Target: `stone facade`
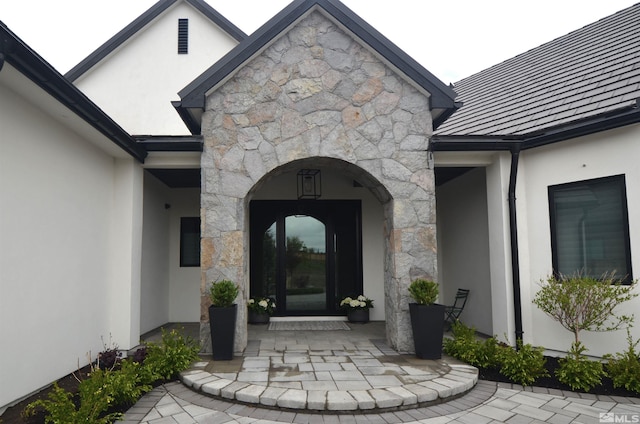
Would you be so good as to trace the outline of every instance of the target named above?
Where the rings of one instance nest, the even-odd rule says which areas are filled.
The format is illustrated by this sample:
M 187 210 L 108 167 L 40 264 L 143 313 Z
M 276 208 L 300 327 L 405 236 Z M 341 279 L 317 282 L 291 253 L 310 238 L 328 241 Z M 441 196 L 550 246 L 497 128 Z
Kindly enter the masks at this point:
M 205 143 L 202 158 L 202 301 L 201 330 L 203 346 L 210 349 L 207 309 L 209 304 L 208 291 L 211 282 L 224 278 L 239 282 L 241 287 L 235 349 L 242 352 L 247 342 L 246 311 L 245 304 L 248 294 L 249 247 L 248 203 L 252 193 L 271 176 L 304 167 L 305 161 L 334 168 L 356 178 L 379 199 L 385 210 L 385 303 L 388 340 L 399 351 L 413 351 L 408 309 L 408 284 L 417 277 L 436 279 L 435 191 L 433 170 L 429 168 L 427 149 L 432 128 L 428 94 L 419 90 L 320 12 L 314 11 L 280 36 L 259 55 L 240 67 L 231 77 L 208 95 L 201 125 Z

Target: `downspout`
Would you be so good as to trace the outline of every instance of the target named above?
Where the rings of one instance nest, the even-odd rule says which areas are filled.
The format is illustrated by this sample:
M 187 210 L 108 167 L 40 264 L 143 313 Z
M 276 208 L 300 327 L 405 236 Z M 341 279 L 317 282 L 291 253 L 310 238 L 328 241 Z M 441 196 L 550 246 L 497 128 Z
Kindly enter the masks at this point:
M 512 275 L 515 330 L 516 340 L 522 340 L 523 335 L 522 322 L 522 307 L 521 300 L 520 277 L 518 241 L 516 211 L 516 198 L 515 193 L 520 150 L 521 146 L 520 143 L 515 143 L 511 149 L 511 167 L 508 194 L 510 232 L 511 255 Z

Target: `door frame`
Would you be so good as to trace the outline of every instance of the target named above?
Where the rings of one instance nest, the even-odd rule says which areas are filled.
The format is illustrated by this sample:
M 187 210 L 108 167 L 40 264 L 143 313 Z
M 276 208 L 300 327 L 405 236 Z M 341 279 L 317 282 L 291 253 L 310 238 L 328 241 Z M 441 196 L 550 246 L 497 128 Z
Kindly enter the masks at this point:
M 250 296 L 264 296 L 261 283 L 262 235 L 273 223 L 280 220 L 281 224 L 276 224 L 276 295 L 278 299 L 282 299 L 286 296 L 285 287 L 282 282 L 286 281 L 285 252 L 286 235 L 281 227 L 286 217 L 294 215 L 304 215 L 316 218 L 325 224 L 326 262 L 326 309 L 322 311 L 286 311 L 284 307 L 276 306 L 276 316 L 303 316 L 342 315 L 346 313 L 338 308 L 339 297 L 354 295 L 363 291 L 362 247 L 362 213 L 360 200 L 252 200 L 250 204 Z M 354 255 L 351 286 L 348 292 L 336 287 L 336 260 L 334 239 L 337 229 L 336 221 L 345 219 L 343 211 L 352 212 L 354 221 L 353 235 Z

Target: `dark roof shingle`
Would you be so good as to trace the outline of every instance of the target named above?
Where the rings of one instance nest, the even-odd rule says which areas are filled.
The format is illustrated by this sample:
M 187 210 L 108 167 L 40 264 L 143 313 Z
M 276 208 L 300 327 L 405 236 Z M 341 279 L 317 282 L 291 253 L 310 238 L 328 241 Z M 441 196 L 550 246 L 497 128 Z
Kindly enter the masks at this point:
M 465 104 L 438 128 L 437 134 L 454 136 L 473 135 L 493 136 L 516 135 L 531 135 L 559 125 L 592 117 L 634 105 L 640 94 L 640 7 L 639 3 L 471 76 L 455 84 L 455 91 L 459 94 L 456 100 Z

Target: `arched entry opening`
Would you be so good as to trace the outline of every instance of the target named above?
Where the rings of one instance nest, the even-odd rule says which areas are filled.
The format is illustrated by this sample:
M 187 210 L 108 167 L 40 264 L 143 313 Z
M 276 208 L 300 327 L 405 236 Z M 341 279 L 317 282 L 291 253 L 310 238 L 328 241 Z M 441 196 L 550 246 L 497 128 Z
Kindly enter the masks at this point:
M 315 158 L 293 162 L 277 168 L 257 183 L 247 198 L 249 238 L 248 281 L 248 297 L 267 296 L 276 299 L 276 316 L 329 316 L 344 315 L 338 304 L 343 297 L 363 294 L 375 300 L 371 313 L 372 320 L 385 320 L 385 272 L 384 267 L 386 236 L 384 232 L 386 218 L 385 205 L 391 198 L 377 180 L 359 167 L 337 159 Z M 322 196 L 315 200 L 297 199 L 296 176 L 299 170 L 311 167 L 320 170 L 322 177 Z

